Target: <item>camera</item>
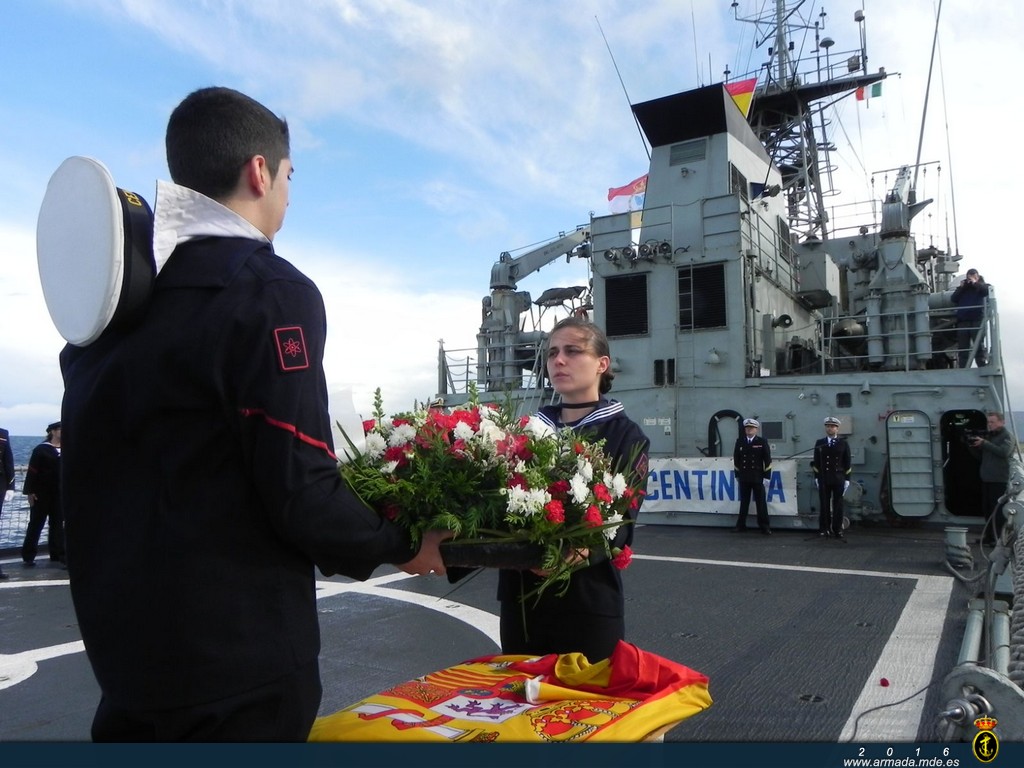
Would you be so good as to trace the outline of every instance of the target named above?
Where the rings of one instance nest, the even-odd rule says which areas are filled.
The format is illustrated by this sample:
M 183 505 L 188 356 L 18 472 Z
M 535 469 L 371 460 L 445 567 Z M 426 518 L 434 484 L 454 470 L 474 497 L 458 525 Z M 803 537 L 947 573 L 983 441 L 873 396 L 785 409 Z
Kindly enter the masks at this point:
M 966 444 L 971 444 L 975 438 L 985 439 L 989 434 L 987 430 L 976 430 L 966 429 L 962 431 L 961 436 L 962 441 Z

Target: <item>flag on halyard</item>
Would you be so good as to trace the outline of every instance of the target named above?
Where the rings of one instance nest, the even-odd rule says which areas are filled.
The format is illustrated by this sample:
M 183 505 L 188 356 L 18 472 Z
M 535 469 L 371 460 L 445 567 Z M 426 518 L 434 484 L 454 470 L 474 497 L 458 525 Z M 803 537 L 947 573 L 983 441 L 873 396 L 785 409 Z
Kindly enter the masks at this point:
M 750 106 L 752 102 L 754 90 L 757 82 L 757 77 L 731 83 L 725 85 L 727 91 L 737 106 L 746 118 L 749 114 Z
M 608 193 L 609 208 L 611 213 L 623 213 L 643 209 L 648 177 L 647 173 L 626 185 L 618 188 L 609 188 Z
M 876 82 L 869 86 L 863 86 L 856 89 L 856 100 L 863 101 L 881 96 L 882 90 L 882 82 Z

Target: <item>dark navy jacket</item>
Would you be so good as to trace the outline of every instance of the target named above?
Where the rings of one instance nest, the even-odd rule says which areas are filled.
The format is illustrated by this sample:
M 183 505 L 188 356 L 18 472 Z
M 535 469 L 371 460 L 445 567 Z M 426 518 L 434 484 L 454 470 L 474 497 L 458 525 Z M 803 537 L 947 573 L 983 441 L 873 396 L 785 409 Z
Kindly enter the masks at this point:
M 63 484 L 71 591 L 86 649 L 104 696 L 120 707 L 169 708 L 216 700 L 250 690 L 317 661 L 320 646 L 313 568 L 365 580 L 379 563 L 404 563 L 414 555 L 407 533 L 358 502 L 341 481 L 334 456 L 322 363 L 326 324 L 322 297 L 314 284 L 265 243 L 241 238 L 202 238 L 179 245 L 160 274 L 144 318 L 130 330 L 111 330 L 86 348 L 66 347 L 60 358 L 66 387 L 63 409 Z

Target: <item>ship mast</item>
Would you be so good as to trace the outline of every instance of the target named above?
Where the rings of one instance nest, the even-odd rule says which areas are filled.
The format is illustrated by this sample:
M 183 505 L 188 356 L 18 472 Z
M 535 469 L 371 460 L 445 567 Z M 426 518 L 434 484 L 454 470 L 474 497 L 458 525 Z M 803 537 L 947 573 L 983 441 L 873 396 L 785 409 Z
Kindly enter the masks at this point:
M 759 81 L 747 120 L 782 174 L 782 189 L 786 199 L 790 231 L 803 239 L 828 239 L 829 218 L 824 200 L 832 194 L 829 154 L 833 146 L 828 137 L 828 124 L 825 111 L 837 98 L 886 78 L 884 70 L 871 74 L 865 73 L 866 51 L 863 31 L 864 15 L 859 11 L 853 20 L 860 26 L 859 49 L 833 54 L 834 39 L 822 35 L 827 17 L 823 9 L 813 21 L 800 13 L 807 0 L 776 0 L 772 11 L 748 17 L 740 17 L 737 1 L 732 4 L 738 21 L 754 24 L 757 30 L 755 45 L 759 48 L 768 43 L 768 57 L 759 70 L 741 78 L 757 77 Z M 803 57 L 796 52 L 794 39 L 797 34 L 812 35 L 813 52 Z M 816 125 L 820 127 L 821 137 L 817 135 Z

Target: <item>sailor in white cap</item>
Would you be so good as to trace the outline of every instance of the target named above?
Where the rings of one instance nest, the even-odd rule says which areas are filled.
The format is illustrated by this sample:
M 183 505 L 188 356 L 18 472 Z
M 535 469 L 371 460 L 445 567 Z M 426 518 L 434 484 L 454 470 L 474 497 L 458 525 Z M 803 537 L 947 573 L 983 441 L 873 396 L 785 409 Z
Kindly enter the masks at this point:
M 767 508 L 766 493 L 771 473 L 771 456 L 769 444 L 758 433 L 760 425 L 756 419 L 748 418 L 743 420 L 744 435 L 737 439 L 734 450 L 734 467 L 740 494 L 740 510 L 734 532 L 746 531 L 746 522 L 751 496 L 755 499 L 758 526 L 763 534 L 772 535 Z
M 849 444 L 838 434 L 841 423 L 840 419 L 834 416 L 829 416 L 824 419 L 826 436 L 816 441 L 811 465 L 819 495 L 819 536 L 825 538 L 832 536 L 844 541 L 843 524 L 843 496 L 850 484 L 851 466 L 851 454 Z

